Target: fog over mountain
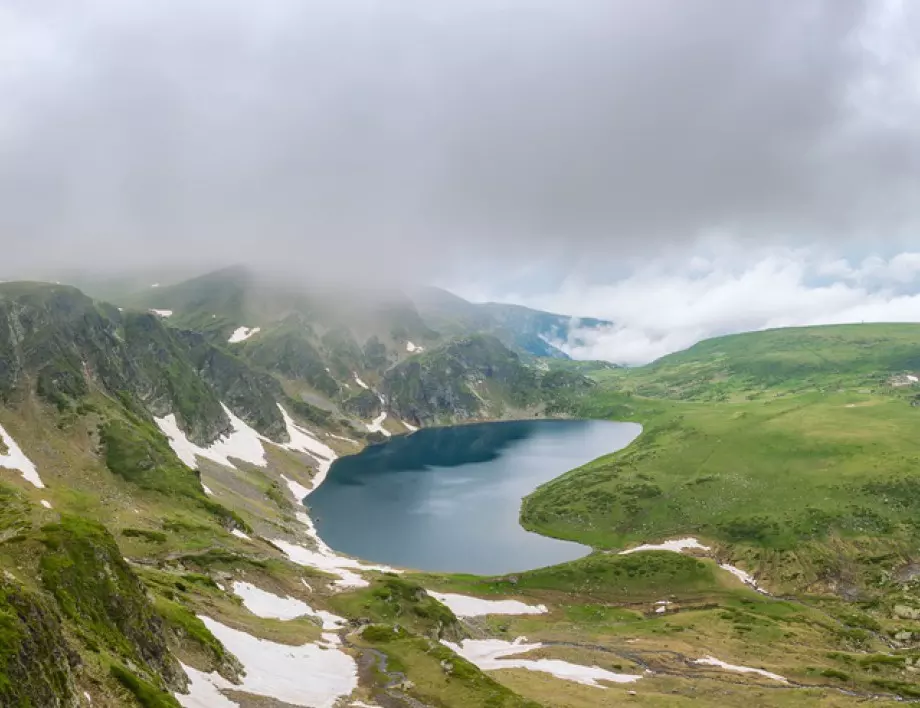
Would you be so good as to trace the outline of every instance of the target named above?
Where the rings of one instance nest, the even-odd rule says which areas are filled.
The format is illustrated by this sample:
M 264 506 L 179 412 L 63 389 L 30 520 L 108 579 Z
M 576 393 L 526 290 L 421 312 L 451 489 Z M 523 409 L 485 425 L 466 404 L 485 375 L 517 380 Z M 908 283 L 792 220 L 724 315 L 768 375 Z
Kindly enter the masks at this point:
M 201 270 L 239 262 L 309 278 L 397 284 L 438 281 L 464 293 L 612 319 L 623 327 L 573 353 L 637 362 L 711 333 L 783 323 L 920 316 L 914 293 L 910 240 L 917 232 L 920 173 L 919 10 L 914 3 L 805 0 L 796 3 L 701 0 L 583 0 L 574 4 L 535 0 L 277 2 L 258 5 L 237 0 L 36 2 L 0 2 L 0 278 L 42 275 L 64 268 Z M 866 276 L 876 262 L 897 274 L 894 279 Z

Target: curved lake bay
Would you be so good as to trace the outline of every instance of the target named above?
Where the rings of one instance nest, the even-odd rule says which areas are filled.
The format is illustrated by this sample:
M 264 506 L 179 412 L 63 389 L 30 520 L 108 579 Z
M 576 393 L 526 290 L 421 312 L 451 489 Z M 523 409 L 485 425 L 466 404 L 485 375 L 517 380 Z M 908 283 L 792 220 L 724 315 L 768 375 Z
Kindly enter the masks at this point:
M 638 424 L 601 421 L 559 420 L 490 423 L 427 429 L 367 448 L 359 454 L 336 460 L 325 481 L 307 500 L 321 538 L 336 551 L 380 563 L 431 571 L 502 575 L 576 559 L 588 553 L 590 549 L 579 544 L 549 538 L 523 530 L 519 523 L 521 500 L 538 486 L 596 458 L 627 446 L 640 432 Z

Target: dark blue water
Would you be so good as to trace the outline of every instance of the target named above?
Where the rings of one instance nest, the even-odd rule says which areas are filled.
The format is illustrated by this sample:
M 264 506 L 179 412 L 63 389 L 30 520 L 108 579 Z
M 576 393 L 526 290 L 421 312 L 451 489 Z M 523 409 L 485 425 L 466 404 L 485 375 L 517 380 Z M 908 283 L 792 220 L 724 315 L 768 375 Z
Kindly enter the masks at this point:
M 503 422 L 428 429 L 378 445 L 335 462 L 326 480 L 307 500 L 321 538 L 335 550 L 370 561 L 429 571 L 503 575 L 580 558 L 591 550 L 579 544 L 549 538 L 525 531 L 518 522 L 522 498 L 540 485 L 598 457 L 623 448 L 639 434 L 640 426 L 628 422 L 566 421 Z

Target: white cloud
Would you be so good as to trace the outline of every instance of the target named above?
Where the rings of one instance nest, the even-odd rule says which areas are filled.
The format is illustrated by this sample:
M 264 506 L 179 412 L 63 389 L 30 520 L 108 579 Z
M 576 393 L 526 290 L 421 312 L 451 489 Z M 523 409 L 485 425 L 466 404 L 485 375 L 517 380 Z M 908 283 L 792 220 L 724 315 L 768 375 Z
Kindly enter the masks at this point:
M 711 336 L 778 327 L 859 322 L 920 322 L 920 253 L 906 252 L 887 258 L 872 255 L 854 263 L 847 259 L 803 249 L 771 250 L 745 254 L 726 247 L 721 255 L 702 254 L 680 259 L 670 255 L 634 268 L 629 275 L 606 284 L 569 278 L 557 291 L 540 295 L 492 297 L 543 309 L 611 320 L 616 325 L 603 331 L 577 330 L 563 346 L 571 356 L 581 359 L 603 359 L 626 364 L 642 364 Z

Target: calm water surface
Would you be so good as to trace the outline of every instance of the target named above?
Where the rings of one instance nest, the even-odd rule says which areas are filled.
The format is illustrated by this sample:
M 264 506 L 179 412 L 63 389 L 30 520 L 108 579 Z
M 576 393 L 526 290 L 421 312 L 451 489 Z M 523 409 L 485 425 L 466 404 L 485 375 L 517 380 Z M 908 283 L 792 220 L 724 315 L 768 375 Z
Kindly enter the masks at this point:
M 566 420 L 487 423 L 425 430 L 364 449 L 360 454 L 336 460 L 325 482 L 307 499 L 320 535 L 334 550 L 375 562 L 432 571 L 498 574 L 521 571 L 576 559 L 588 553 L 590 549 L 579 544 L 547 538 L 524 530 L 518 523 L 521 499 L 541 484 L 598 457 L 623 448 L 637 436 L 641 427 L 632 423 Z

